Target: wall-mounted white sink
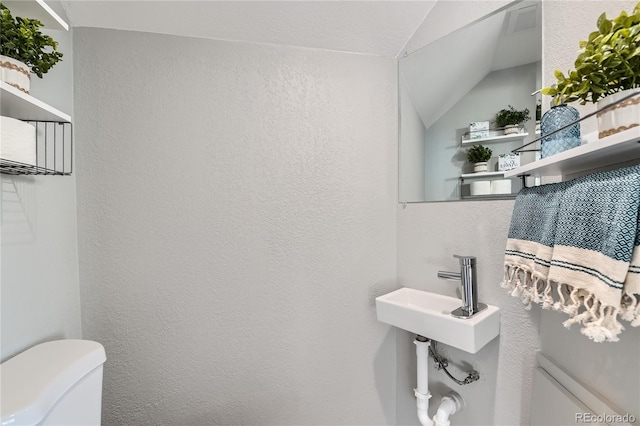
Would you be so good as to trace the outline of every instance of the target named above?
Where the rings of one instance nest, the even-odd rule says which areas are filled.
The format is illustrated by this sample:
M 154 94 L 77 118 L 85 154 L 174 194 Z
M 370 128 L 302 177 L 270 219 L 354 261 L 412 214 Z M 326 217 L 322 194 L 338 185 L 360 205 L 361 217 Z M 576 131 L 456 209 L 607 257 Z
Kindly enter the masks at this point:
M 491 305 L 467 319 L 455 318 L 449 314 L 461 305 L 460 299 L 409 288 L 403 288 L 376 298 L 377 320 L 471 353 L 476 353 L 491 340 L 498 336 L 500 327 L 500 308 Z

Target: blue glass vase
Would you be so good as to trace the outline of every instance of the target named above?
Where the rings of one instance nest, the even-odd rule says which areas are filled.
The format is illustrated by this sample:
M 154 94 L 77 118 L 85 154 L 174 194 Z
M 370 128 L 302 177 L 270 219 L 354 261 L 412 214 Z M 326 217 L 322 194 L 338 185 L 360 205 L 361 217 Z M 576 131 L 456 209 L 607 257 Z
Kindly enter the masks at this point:
M 543 115 L 541 121 L 541 133 L 542 137 L 541 146 L 541 158 L 545 158 L 558 153 L 581 145 L 580 136 L 580 124 L 577 123 L 563 130 L 546 137 L 544 136 L 571 123 L 580 118 L 578 111 L 574 108 L 565 104 L 554 106 Z

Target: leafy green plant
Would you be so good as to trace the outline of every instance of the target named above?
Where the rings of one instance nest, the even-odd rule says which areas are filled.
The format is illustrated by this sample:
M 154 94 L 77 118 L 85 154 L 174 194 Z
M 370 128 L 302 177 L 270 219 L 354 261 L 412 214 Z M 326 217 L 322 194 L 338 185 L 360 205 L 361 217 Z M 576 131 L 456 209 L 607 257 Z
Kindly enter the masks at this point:
M 492 154 L 492 150 L 488 148 L 481 145 L 475 145 L 467 150 L 467 158 L 470 163 L 474 163 L 485 162 L 490 159 Z
M 580 41 L 581 50 L 574 63 L 575 69 L 568 71 L 567 76 L 559 70 L 555 70 L 554 75 L 557 81 L 555 85 L 542 89 L 542 94 L 555 96 L 554 104 L 567 103 L 577 101 L 584 105 L 588 102 L 596 103 L 600 98 L 620 91 L 640 87 L 640 1 L 630 16 L 623 10 L 616 19 L 608 20 L 604 12 L 597 20 L 597 31 L 590 33 L 586 41 Z
M 48 72 L 56 63 L 60 61 L 63 55 L 57 51 L 58 43 L 51 37 L 42 33 L 39 29 L 43 25 L 39 20 L 19 17 L 13 17 L 7 7 L 0 3 L 0 54 L 25 63 L 33 73 L 42 78 L 43 74 Z
M 518 125 L 530 119 L 529 113 L 529 109 L 520 110 L 516 110 L 513 106 L 509 105 L 507 109 L 503 109 L 499 111 L 496 115 L 495 123 L 497 127 L 502 128 L 509 125 Z

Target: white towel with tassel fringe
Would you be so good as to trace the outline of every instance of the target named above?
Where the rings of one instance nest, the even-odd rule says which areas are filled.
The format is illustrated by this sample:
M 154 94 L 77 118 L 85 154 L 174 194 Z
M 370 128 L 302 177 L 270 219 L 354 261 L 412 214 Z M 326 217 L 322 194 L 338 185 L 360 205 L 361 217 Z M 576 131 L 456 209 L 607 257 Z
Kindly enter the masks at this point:
M 599 172 L 566 182 L 523 189 L 517 196 L 505 253 L 505 278 L 501 285 L 530 308 L 532 302 L 541 304 L 543 308 L 565 312 L 570 318 L 563 323 L 567 328 L 576 323 L 582 324 L 581 333 L 597 342 L 618 341 L 618 336 L 624 328 L 619 319 L 629 321 L 633 327 L 640 325 L 640 165 L 609 171 Z

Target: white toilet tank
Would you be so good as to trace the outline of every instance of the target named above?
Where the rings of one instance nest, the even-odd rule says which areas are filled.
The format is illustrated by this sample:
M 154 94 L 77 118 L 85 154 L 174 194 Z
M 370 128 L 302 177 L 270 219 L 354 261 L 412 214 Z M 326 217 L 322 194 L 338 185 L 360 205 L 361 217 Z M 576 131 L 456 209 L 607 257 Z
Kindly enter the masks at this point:
M 85 340 L 58 340 L 37 345 L 0 364 L 0 413 L 2 426 L 17 425 L 99 425 L 101 421 L 101 406 L 103 365 L 106 359 L 105 351 L 102 345 L 96 342 Z

